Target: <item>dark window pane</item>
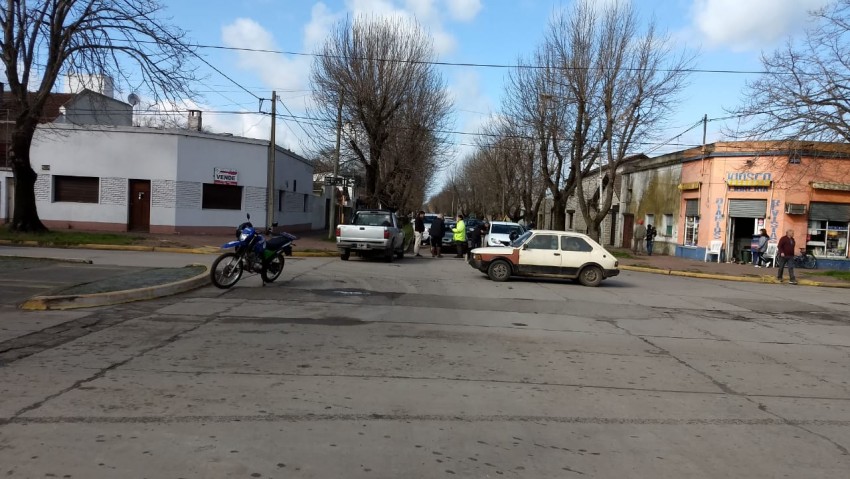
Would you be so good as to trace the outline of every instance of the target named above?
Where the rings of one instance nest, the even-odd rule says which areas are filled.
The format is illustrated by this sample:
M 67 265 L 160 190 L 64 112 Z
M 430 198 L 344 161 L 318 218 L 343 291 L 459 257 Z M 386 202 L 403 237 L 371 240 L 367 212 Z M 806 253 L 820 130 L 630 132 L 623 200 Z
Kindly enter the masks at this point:
M 581 238 L 577 237 L 570 237 L 566 236 L 562 238 L 562 250 L 566 251 L 583 252 L 591 252 L 593 249 L 591 245 Z
M 537 235 L 532 238 L 527 244 L 529 249 L 556 250 L 558 249 L 558 240 L 557 236 L 553 235 Z
M 203 184 L 202 205 L 202 209 L 217 209 L 238 210 L 242 210 L 242 186 L 231 185 L 209 184 Z
M 93 177 L 59 176 L 53 176 L 54 183 L 53 188 L 54 202 L 98 203 L 99 199 L 99 178 Z

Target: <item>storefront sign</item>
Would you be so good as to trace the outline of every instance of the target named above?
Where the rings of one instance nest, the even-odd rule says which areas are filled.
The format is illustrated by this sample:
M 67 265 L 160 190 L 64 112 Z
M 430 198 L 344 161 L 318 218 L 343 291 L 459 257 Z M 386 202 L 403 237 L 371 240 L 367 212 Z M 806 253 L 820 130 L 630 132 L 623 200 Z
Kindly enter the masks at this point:
M 691 182 L 689 183 L 682 183 L 678 185 L 678 189 L 682 191 L 694 190 L 698 190 L 700 187 L 700 182 Z
M 731 187 L 770 187 L 772 182 L 769 180 L 727 180 L 727 185 Z
M 835 183 L 827 182 L 812 182 L 812 188 L 817 189 L 829 190 L 842 191 L 850 191 L 850 184 Z
M 238 185 L 238 174 L 237 170 L 233 169 L 221 168 L 214 168 L 214 184 L 233 185 Z

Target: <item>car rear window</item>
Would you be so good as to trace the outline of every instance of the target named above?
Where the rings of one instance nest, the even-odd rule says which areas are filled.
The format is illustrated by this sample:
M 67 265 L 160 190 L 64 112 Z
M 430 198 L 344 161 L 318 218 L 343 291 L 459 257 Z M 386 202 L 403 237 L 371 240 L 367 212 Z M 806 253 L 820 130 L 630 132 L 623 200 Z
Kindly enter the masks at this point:
M 561 240 L 561 249 L 565 251 L 586 252 L 591 252 L 594 248 L 584 240 L 581 238 L 564 236 Z
M 361 226 L 392 226 L 392 223 L 390 214 L 380 213 L 360 213 L 355 218 L 353 224 Z
M 518 234 L 522 233 L 521 227 L 517 225 L 509 225 L 495 224 L 491 226 L 491 234 L 504 234 L 508 235 L 512 232 L 517 232 Z

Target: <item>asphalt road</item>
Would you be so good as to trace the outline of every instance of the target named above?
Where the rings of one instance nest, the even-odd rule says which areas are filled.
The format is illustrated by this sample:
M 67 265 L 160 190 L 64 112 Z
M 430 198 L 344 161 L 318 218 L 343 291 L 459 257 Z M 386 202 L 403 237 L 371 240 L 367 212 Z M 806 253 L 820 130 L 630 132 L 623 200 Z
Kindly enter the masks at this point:
M 391 264 L 330 258 L 288 260 L 281 282 L 262 288 L 258 278 L 247 278 L 231 291 L 207 288 L 173 298 L 76 313 L 26 313 L 0 308 L 0 325 L 42 321 L 51 328 L 35 333 L 53 339 L 0 367 L 0 474 L 9 477 L 317 477 L 670 477 L 844 477 L 850 469 L 850 300 L 844 290 L 700 280 L 627 272 L 595 289 L 566 282 L 492 282 L 457 259 L 409 259 Z M 0 351 L 15 347 L 15 338 L 0 342 Z

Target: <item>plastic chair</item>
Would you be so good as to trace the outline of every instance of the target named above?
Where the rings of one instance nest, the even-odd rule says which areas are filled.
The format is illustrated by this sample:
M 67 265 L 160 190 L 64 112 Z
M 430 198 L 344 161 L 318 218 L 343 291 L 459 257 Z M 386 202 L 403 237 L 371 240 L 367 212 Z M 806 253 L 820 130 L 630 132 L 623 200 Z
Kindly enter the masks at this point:
M 704 262 L 708 262 L 710 255 L 717 255 L 717 262 L 720 263 L 721 258 L 721 254 L 723 242 L 722 240 L 712 240 L 709 247 L 706 251 L 704 258 Z
M 770 265 L 770 267 L 776 267 L 776 258 L 778 250 L 778 244 L 774 242 L 768 242 L 766 251 L 762 255 L 762 260 L 765 266 Z

